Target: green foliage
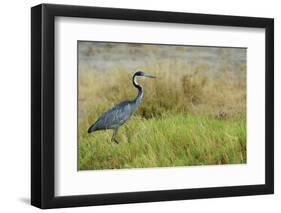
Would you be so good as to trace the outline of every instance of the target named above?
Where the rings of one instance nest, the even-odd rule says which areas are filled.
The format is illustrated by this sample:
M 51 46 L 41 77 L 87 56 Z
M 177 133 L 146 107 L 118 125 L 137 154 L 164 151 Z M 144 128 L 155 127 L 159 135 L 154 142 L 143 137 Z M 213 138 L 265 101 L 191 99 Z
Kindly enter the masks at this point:
M 164 167 L 177 166 L 200 165 L 225 164 L 233 164 L 246 163 L 246 124 L 245 120 L 221 120 L 205 116 L 193 116 L 184 114 L 172 115 L 166 115 L 148 120 L 134 115 L 129 122 L 119 130 L 118 135 L 119 145 L 110 141 L 112 131 L 100 131 L 90 135 L 83 131 L 88 125 L 81 124 L 80 132 L 79 151 L 79 170 L 106 169 L 129 168 Z

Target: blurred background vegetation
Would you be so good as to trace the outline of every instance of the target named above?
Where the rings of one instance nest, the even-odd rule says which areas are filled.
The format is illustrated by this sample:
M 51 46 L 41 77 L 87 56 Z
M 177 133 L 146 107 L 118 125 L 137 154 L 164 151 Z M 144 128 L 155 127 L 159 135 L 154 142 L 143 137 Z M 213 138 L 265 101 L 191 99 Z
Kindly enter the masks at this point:
M 79 92 L 78 97 L 79 119 L 79 151 L 78 168 L 82 170 L 89 169 L 130 168 L 164 166 L 200 165 L 236 163 L 246 163 L 246 48 L 232 48 L 162 45 L 93 42 L 79 41 L 78 46 L 78 62 Z M 122 143 L 118 145 L 110 143 L 111 131 L 103 131 L 88 135 L 87 129 L 97 118 L 101 113 L 123 100 L 131 100 L 138 94 L 132 83 L 132 74 L 138 70 L 142 70 L 158 77 L 154 79 L 145 79 L 139 82 L 144 86 L 144 96 L 142 102 L 133 116 L 120 130 L 118 134 Z M 149 134 L 144 130 L 149 128 Z

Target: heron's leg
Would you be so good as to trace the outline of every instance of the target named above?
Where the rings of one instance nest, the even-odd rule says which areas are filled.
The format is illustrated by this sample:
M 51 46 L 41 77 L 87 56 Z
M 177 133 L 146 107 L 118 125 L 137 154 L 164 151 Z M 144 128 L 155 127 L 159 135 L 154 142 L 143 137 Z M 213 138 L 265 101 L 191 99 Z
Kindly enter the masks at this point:
M 116 139 L 116 137 L 115 139 L 118 129 L 117 127 L 117 129 L 113 129 L 113 134 L 111 140 L 112 141 L 113 141 L 118 144 L 119 143 Z

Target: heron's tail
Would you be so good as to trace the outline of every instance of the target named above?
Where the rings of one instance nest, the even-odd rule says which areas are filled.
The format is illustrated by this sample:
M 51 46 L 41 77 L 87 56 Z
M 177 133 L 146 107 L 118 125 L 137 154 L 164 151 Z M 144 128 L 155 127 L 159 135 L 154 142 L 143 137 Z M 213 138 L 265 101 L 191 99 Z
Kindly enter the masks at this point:
M 89 133 L 102 129 L 100 127 L 100 119 L 99 119 L 89 127 L 88 132 Z
M 88 130 L 88 132 L 89 134 L 94 131 L 95 131 L 95 124 L 94 124 L 90 126 Z

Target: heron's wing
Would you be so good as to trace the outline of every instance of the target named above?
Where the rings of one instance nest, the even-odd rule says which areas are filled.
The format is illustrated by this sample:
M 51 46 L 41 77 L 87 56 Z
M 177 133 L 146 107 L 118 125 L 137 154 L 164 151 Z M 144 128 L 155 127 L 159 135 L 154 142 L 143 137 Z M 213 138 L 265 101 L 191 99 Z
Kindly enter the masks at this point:
M 94 124 L 89 128 L 88 132 L 91 132 L 96 130 L 107 129 L 112 129 L 117 128 L 128 120 L 132 113 L 132 108 L 129 101 L 124 101 L 115 106 L 102 114 Z

